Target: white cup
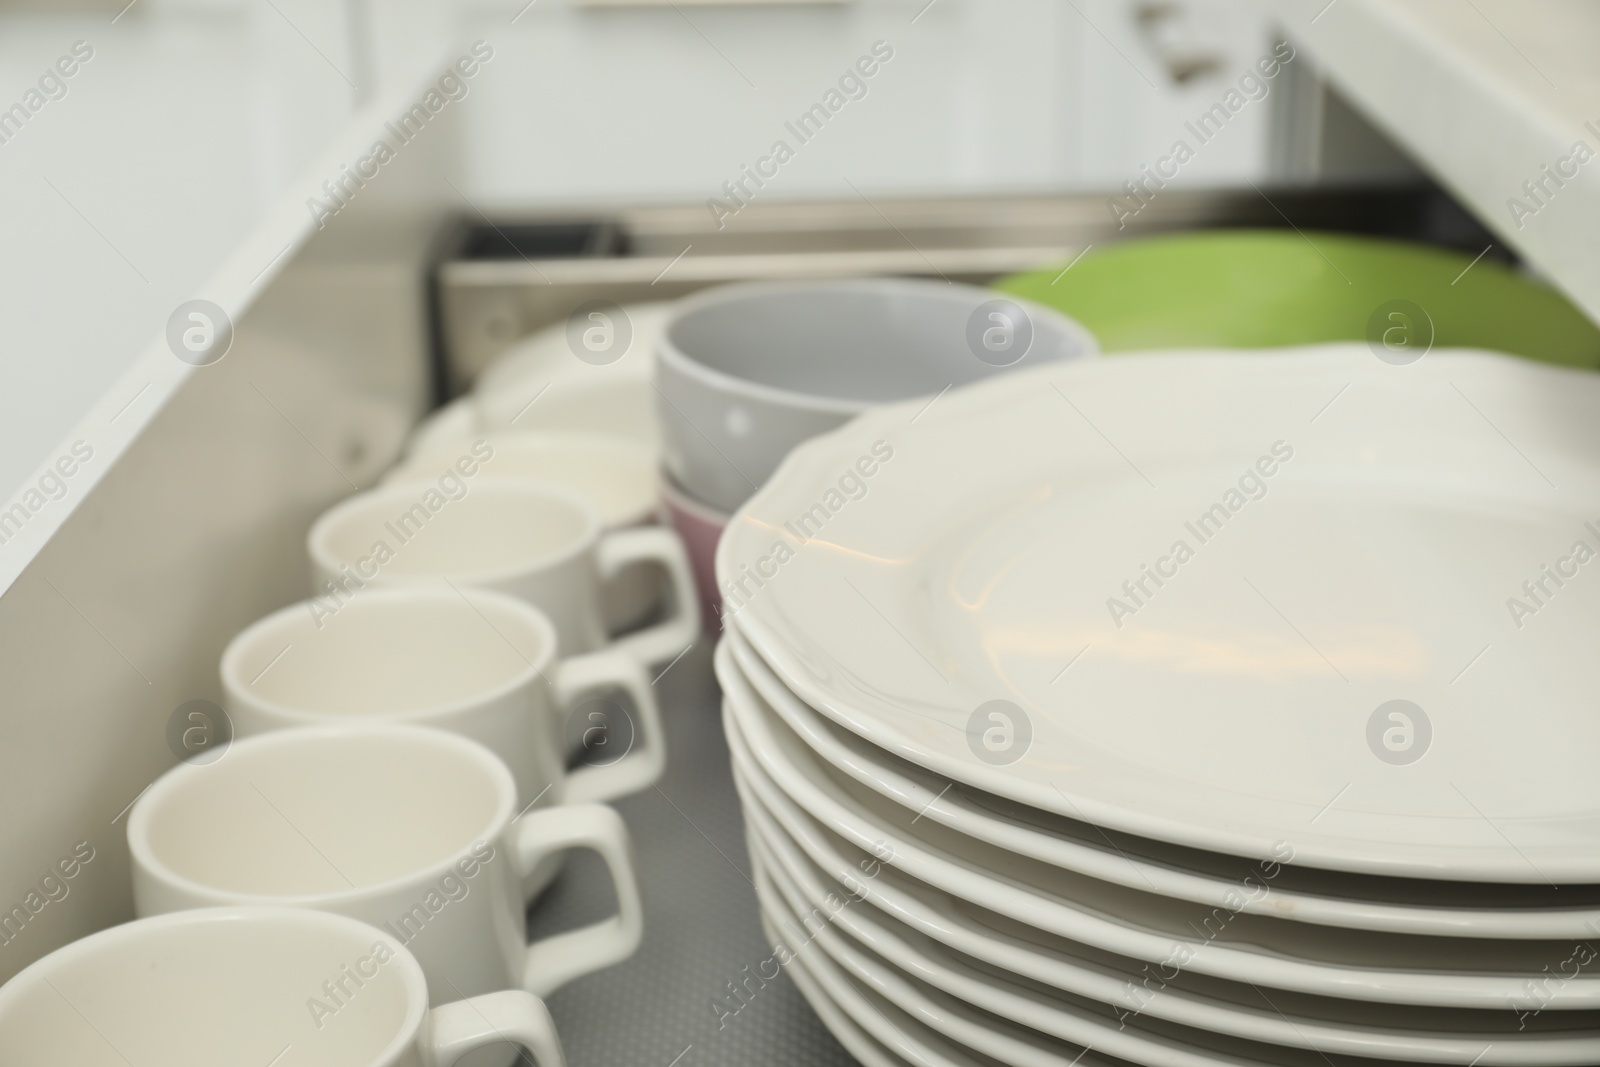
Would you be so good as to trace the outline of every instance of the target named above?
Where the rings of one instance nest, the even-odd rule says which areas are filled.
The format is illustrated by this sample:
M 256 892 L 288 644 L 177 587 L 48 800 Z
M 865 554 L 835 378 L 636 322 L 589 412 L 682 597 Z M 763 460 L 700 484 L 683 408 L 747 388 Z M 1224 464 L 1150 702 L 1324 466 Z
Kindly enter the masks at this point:
M 429 483 L 454 469 L 456 462 L 466 456 L 476 461 L 476 477 L 485 478 L 509 477 L 561 486 L 586 498 L 597 509 L 605 529 L 618 529 L 655 522 L 660 508 L 656 492 L 658 455 L 639 442 L 606 434 L 550 430 L 507 430 L 424 442 L 385 475 L 384 482 Z
M 513 479 L 490 479 L 469 485 L 462 481 L 460 495 L 452 499 L 431 485 L 396 484 L 355 495 L 329 510 L 314 523 L 308 536 L 308 551 L 313 564 L 315 601 L 328 614 L 361 595 L 365 586 L 440 583 L 497 589 L 531 602 L 550 616 L 563 650 L 583 654 L 608 646 L 649 664 L 673 660 L 694 641 L 699 629 L 698 605 L 686 555 L 675 533 L 658 527 L 604 533 L 597 510 L 580 496 L 556 486 Z M 667 619 L 613 641 L 604 622 L 604 590 L 623 569 L 640 563 L 654 564 L 666 570 L 673 595 Z
M 511 772 L 487 748 L 455 734 L 417 726 L 372 725 L 286 729 L 235 742 L 214 763 L 179 765 L 157 780 L 133 805 L 128 826 L 136 914 L 142 916 L 215 905 L 288 905 L 347 915 L 376 926 L 407 947 L 420 962 L 434 1004 L 513 987 L 542 996 L 576 977 L 630 957 L 642 933 L 641 903 L 627 833 L 617 813 L 600 804 L 568 805 L 519 815 Z M 572 846 L 596 850 L 611 871 L 619 913 L 582 928 L 527 943 L 521 880 L 545 857 Z
M 656 697 L 642 666 L 632 657 L 608 650 L 558 661 L 558 640 L 548 618 L 526 602 L 492 590 L 421 587 L 365 590 L 330 616 L 314 614 L 311 601 L 298 603 L 259 620 L 235 637 L 222 654 L 220 671 L 233 733 L 240 738 L 282 728 L 356 721 L 428 725 L 467 736 L 485 745 L 507 764 L 516 783 L 519 806 L 610 800 L 647 787 L 659 779 L 666 756 Z M 609 721 L 570 722 L 593 695 L 615 690 L 626 692 L 639 714 L 630 749 L 616 758 L 567 771 L 567 757 L 586 731 L 600 729 L 607 744 L 620 725 Z
M 524 992 L 495 992 L 428 1010 L 428 989 L 418 961 L 391 936 L 347 917 L 297 909 L 242 907 L 195 910 L 122 924 L 73 942 L 29 966 L 0 988 L 0 1062 L 9 1067 L 128 1067 L 129 1063 L 181 1067 L 274 1063 L 282 1067 L 446 1067 L 466 1053 L 510 1041 L 531 1051 L 539 1067 L 565 1067 L 559 1042 L 543 1002 Z M 309 1010 L 314 999 L 328 1009 Z
M 653 524 L 660 519 L 661 506 L 657 491 L 658 451 L 636 441 L 606 434 L 569 431 L 506 431 L 418 443 L 414 452 L 385 476 L 384 484 L 425 484 L 462 472 L 456 465 L 466 459 L 478 478 L 515 478 L 557 485 L 579 494 L 595 507 L 606 532 Z M 662 584 L 659 567 L 638 563 L 618 573 L 605 590 L 605 619 L 612 633 L 640 624 L 661 598 Z

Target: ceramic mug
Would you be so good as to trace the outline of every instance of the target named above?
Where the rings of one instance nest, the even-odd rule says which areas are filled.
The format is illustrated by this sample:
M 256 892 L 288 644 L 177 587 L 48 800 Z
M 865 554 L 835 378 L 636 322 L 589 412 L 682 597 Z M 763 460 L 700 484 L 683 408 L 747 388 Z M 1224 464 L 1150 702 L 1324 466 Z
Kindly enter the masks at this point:
M 1098 343 L 1083 327 L 1056 310 L 988 289 L 910 277 L 735 282 L 707 289 L 679 302 L 657 341 L 655 375 L 667 470 L 693 497 L 724 512 L 734 512 L 764 483 L 797 444 L 840 426 L 874 405 L 924 396 L 931 401 L 946 390 L 1044 362 L 1078 359 L 1098 353 Z
M 343 914 L 378 927 L 417 956 L 435 1005 L 505 988 L 545 995 L 573 978 L 623 960 L 636 951 L 642 930 L 640 897 L 626 829 L 616 813 L 603 805 L 569 805 L 519 814 L 512 774 L 487 748 L 455 734 L 418 726 L 372 725 L 281 730 L 236 742 L 214 763 L 179 765 L 157 780 L 133 805 L 128 824 L 135 912 L 142 916 L 216 905 L 285 905 Z M 573 846 L 593 849 L 605 861 L 616 890 L 619 913 L 585 927 L 527 943 L 521 879 L 544 857 Z
M 492 588 L 517 596 L 542 609 L 554 624 L 561 647 L 571 653 L 593 652 L 608 645 L 645 663 L 669 662 L 692 643 L 699 631 L 698 604 L 684 548 L 673 532 L 657 527 L 603 533 L 600 516 L 584 498 L 560 487 L 511 479 L 455 480 L 448 483 L 454 495 L 435 485 L 395 484 L 355 495 L 329 510 L 314 523 L 307 538 L 316 598 L 329 611 L 360 596 L 365 586 L 439 583 Z M 653 564 L 666 570 L 673 595 L 667 619 L 612 641 L 604 621 L 604 589 L 621 571 L 637 562 Z
M 657 451 L 639 442 L 607 434 L 570 431 L 528 431 L 510 430 L 487 435 L 472 435 L 424 443 L 384 477 L 384 484 L 436 482 L 450 474 L 463 459 L 478 467 L 477 477 L 522 479 L 557 485 L 579 494 L 595 507 L 607 532 L 654 524 L 661 515 L 656 493 Z M 618 632 L 640 624 L 661 599 L 663 582 L 659 567 L 637 563 L 618 572 L 605 589 L 605 619 L 609 631 Z
M 447 1067 L 469 1052 L 511 1042 L 531 1051 L 539 1067 L 565 1067 L 561 1049 L 545 1005 L 527 992 L 502 990 L 429 1009 L 428 988 L 417 960 L 391 936 L 348 917 L 292 908 L 230 907 L 186 911 L 118 925 L 73 942 L 29 966 L 0 988 L 0 1062 L 10 1067 L 126 1067 L 131 1063 L 184 1067 L 281 1063 L 295 1067 Z
M 365 590 L 329 616 L 318 613 L 314 600 L 296 604 L 261 619 L 233 638 L 222 655 L 220 670 L 232 732 L 241 737 L 289 727 L 353 722 L 411 723 L 452 731 L 481 742 L 505 762 L 515 779 L 519 806 L 610 800 L 647 787 L 659 779 L 666 757 L 656 697 L 643 668 L 633 657 L 607 651 L 560 660 L 555 630 L 543 613 L 520 599 L 490 590 L 420 587 Z M 566 770 L 567 756 L 588 729 L 616 732 L 614 723 L 571 722 L 592 696 L 617 689 L 629 695 L 639 716 L 628 752 L 606 763 Z
M 670 523 L 685 545 L 700 597 L 701 618 L 706 633 L 714 635 L 722 630 L 721 595 L 717 587 L 715 568 L 716 548 L 731 516 L 698 500 L 674 482 L 670 474 L 663 469 L 659 473 L 659 492 Z

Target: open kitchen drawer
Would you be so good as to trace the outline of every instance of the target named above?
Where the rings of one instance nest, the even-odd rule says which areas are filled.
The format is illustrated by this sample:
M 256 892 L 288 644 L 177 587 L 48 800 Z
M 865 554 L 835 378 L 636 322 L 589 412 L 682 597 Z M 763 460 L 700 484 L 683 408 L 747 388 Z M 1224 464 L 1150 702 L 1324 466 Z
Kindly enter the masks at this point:
M 261 230 L 249 256 L 225 268 L 238 313 L 232 346 L 222 360 L 199 367 L 161 365 L 159 386 L 134 369 L 92 414 L 95 425 L 62 446 L 83 442 L 94 468 L 49 504 L 48 522 L 12 548 L 0 608 L 0 812 L 0 912 L 27 913 L 0 935 L 0 981 L 55 947 L 131 916 L 124 825 L 129 804 L 174 761 L 169 724 L 188 701 L 221 701 L 216 662 L 225 642 L 253 620 L 310 592 L 302 537 L 313 518 L 336 500 L 376 481 L 421 413 L 462 388 L 505 347 L 589 299 L 664 298 L 739 277 L 942 271 L 974 282 L 1064 258 L 1118 236 L 1101 197 L 1013 197 L 760 205 L 727 234 L 709 227 L 702 208 L 575 209 L 488 219 L 453 196 L 442 165 L 449 139 L 407 154 L 391 192 L 353 200 L 332 225 L 286 224 L 283 250 Z M 704 642 L 657 679 L 668 724 L 670 770 L 659 786 L 617 805 L 635 834 L 646 901 L 646 941 L 636 959 L 574 983 L 550 1000 L 573 1064 L 840 1063 L 849 1061 L 785 978 L 770 977 Z M 1437 189 L 1282 195 L 1273 207 L 1254 194 L 1172 194 L 1142 232 L 1222 225 L 1346 226 L 1474 246 L 1485 235 Z M 609 908 L 598 871 L 578 861 L 532 913 L 536 931 L 576 924 Z M 85 845 L 94 855 L 61 890 L 41 895 L 38 883 L 60 858 Z M 582 239 L 543 253 L 537 243 L 563 225 Z

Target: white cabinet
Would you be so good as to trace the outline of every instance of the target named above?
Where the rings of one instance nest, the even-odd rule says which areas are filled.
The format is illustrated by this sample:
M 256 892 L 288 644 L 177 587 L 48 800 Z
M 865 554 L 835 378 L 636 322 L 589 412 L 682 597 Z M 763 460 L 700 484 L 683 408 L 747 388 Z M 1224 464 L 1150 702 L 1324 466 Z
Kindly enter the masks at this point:
M 1600 35 L 1600 6 L 1578 0 L 1335 0 L 1298 0 L 1280 6 L 1292 33 L 1317 59 L 1331 81 L 1493 231 L 1593 315 L 1600 315 L 1600 261 L 1593 252 L 1600 230 L 1600 185 L 1592 172 L 1600 166 L 1600 75 L 1593 62 L 1592 44 Z
M 928 194 L 1115 188 L 1169 147 L 1185 118 L 1218 100 L 1267 48 L 1266 20 L 1234 3 L 1182 3 L 1179 36 L 1198 26 L 1194 49 L 1215 60 L 1215 68 L 1179 85 L 1163 56 L 1161 32 L 1149 30 L 1132 0 L 862 0 L 839 4 L 779 5 L 743 4 L 616 7 L 544 0 L 530 7 L 508 0 L 503 4 L 473 4 L 464 11 L 465 35 L 493 40 L 498 57 L 467 120 L 463 165 L 471 196 L 510 210 L 556 201 L 709 199 L 784 140 L 796 154 L 756 196 L 773 199 L 897 192 Z M 1265 107 L 1257 107 L 1206 152 L 1185 180 L 1216 183 L 1258 173 L 1264 159 Z M 786 125 L 840 88 L 840 79 L 879 42 L 894 55 L 859 87 L 847 84 L 824 131 L 803 143 Z
M 191 370 L 165 349 L 164 335 L 175 311 L 188 300 L 206 297 L 236 318 L 293 256 L 315 225 L 305 200 L 370 145 L 383 117 L 399 109 L 422 76 L 441 62 L 446 41 L 401 2 L 364 21 L 350 19 L 351 6 L 287 0 L 184 4 L 158 2 L 58 13 L 0 6 L 0 198 L 4 206 L 0 264 L 0 588 L 2 592 Z M 81 442 L 93 455 L 57 498 L 53 482 L 39 489 L 51 466 Z

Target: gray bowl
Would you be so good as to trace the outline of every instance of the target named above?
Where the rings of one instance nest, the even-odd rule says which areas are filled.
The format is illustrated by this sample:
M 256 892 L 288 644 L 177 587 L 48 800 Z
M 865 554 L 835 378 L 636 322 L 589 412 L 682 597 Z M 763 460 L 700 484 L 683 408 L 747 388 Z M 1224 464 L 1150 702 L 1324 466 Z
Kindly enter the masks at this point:
M 937 281 L 877 278 L 818 281 L 738 283 L 709 289 L 680 303 L 657 344 L 655 375 L 668 472 L 691 494 L 710 506 L 732 513 L 767 479 L 794 445 L 835 428 L 873 405 L 937 394 L 1017 367 L 1096 356 L 1099 344 L 1080 324 L 1052 309 L 987 289 Z

